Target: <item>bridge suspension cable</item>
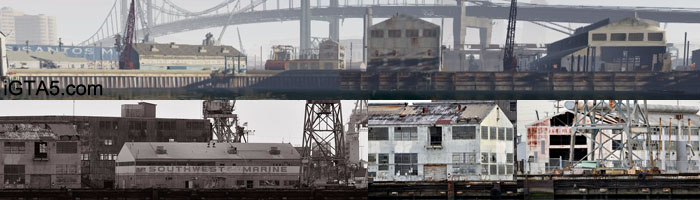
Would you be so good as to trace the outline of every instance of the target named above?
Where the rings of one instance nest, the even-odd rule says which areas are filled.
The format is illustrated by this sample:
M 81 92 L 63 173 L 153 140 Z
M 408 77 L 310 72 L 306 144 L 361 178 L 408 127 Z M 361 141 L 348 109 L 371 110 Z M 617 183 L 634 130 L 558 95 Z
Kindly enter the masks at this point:
M 81 46 L 89 45 L 90 44 L 95 44 L 100 41 L 107 37 L 111 37 L 116 34 L 120 32 L 121 30 L 119 25 L 121 20 L 117 15 L 117 4 L 118 0 L 115 1 L 112 7 L 102 23 L 96 32 L 87 39 L 78 44 Z

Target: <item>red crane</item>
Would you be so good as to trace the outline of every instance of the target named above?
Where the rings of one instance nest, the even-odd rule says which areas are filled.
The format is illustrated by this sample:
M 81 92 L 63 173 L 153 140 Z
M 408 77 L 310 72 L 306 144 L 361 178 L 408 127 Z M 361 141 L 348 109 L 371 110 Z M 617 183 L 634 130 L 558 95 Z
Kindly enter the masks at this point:
M 122 44 L 124 48 L 120 54 L 119 67 L 121 69 L 135 69 L 134 63 L 131 59 L 131 57 L 133 50 L 134 29 L 135 27 L 135 5 L 134 0 L 132 0 L 129 12 Z
M 509 16 L 506 41 L 504 49 L 503 66 L 504 71 L 516 71 L 517 66 L 518 64 L 516 56 L 514 55 L 515 35 L 517 16 L 517 0 L 511 0 L 510 12 Z

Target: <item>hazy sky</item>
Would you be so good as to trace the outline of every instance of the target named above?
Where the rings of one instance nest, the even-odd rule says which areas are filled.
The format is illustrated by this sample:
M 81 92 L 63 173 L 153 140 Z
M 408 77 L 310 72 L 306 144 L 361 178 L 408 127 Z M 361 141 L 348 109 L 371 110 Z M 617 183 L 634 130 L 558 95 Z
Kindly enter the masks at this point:
M 305 101 L 281 100 L 237 100 L 234 113 L 238 114 L 240 122 L 248 122 L 248 129 L 256 131 L 253 135 L 249 135 L 249 143 L 276 143 L 280 142 L 291 143 L 296 146 L 300 146 L 303 135 L 303 122 L 305 106 Z M 25 116 L 48 115 L 63 115 L 70 116 L 74 114 L 78 116 L 121 116 L 121 104 L 133 104 L 141 102 L 137 100 L 125 101 L 103 101 L 99 100 L 89 101 L 68 101 L 64 100 L 48 101 L 35 101 L 26 100 L 22 101 L 0 101 L 0 116 Z M 149 100 L 145 102 L 156 104 L 156 117 L 161 118 L 174 118 L 199 119 L 203 118 L 202 109 L 202 101 L 196 100 L 161 100 L 155 101 Z M 349 100 L 341 101 L 343 112 L 343 120 L 346 125 L 351 112 L 355 105 L 355 101 Z M 367 135 L 363 132 L 360 136 L 361 149 L 366 148 Z M 361 150 L 361 155 L 366 156 L 366 150 Z
M 94 33 L 105 18 L 114 1 L 107 0 L 0 0 L 0 7 L 10 7 L 28 14 L 43 14 L 56 16 L 58 28 L 59 37 L 63 38 L 65 44 L 80 43 Z M 297 20 L 287 22 L 279 22 L 243 25 L 239 26 L 243 40 L 243 45 L 250 57 L 259 56 L 261 48 L 266 57 L 272 44 L 285 44 L 298 45 L 299 29 Z M 630 6 L 651 7 L 696 8 L 700 11 L 700 1 L 694 0 L 590 0 L 580 1 L 568 0 L 545 0 L 546 3 L 556 5 Z M 517 32 L 517 42 L 549 42 L 564 38 L 563 34 L 532 25 L 528 23 L 519 23 L 519 27 L 528 26 L 517 30 L 527 30 Z M 197 30 L 156 38 L 156 41 L 165 43 L 172 42 L 191 44 L 200 44 L 206 33 L 211 32 L 218 36 L 221 28 Z M 341 22 L 341 39 L 361 39 L 361 19 L 346 19 Z M 668 24 L 667 29 L 670 42 L 678 43 L 682 42 L 684 31 L 695 32 L 700 31 L 697 24 Z M 218 4 L 224 0 L 170 0 L 173 2 L 191 11 L 200 11 Z M 493 33 L 492 42 L 498 44 L 503 43 L 505 36 L 505 21 L 496 21 Z M 312 25 L 312 36 L 321 37 L 327 37 L 328 30 L 326 22 L 314 21 Z M 222 42 L 239 48 L 235 27 L 229 27 Z M 452 44 L 451 29 L 451 19 L 445 19 L 444 44 Z M 469 29 L 467 43 L 478 43 L 478 31 Z M 700 41 L 700 34 L 690 34 L 690 40 Z M 276 1 L 270 0 L 267 7 L 272 8 L 276 6 Z M 533 2 L 540 3 L 544 0 L 523 0 L 522 3 Z M 283 6 L 289 1 L 281 0 Z M 574 28 L 581 24 L 570 24 Z M 506 2 L 502 0 L 494 0 L 498 2 Z M 439 20 L 432 21 L 439 24 Z M 376 19 L 375 23 L 382 20 Z M 523 34 L 527 31 L 531 34 Z M 312 5 L 316 2 L 312 0 Z

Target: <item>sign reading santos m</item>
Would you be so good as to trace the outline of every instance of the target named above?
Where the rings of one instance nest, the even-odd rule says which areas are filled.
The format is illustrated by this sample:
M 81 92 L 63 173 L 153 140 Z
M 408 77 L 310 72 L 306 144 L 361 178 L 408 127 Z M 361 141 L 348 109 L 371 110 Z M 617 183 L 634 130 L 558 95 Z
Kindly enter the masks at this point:
M 174 173 L 214 173 L 221 174 L 219 173 L 242 174 L 299 174 L 300 166 L 117 166 L 117 173 L 126 173 L 149 174 Z M 129 170 L 128 168 L 132 168 L 134 170 Z

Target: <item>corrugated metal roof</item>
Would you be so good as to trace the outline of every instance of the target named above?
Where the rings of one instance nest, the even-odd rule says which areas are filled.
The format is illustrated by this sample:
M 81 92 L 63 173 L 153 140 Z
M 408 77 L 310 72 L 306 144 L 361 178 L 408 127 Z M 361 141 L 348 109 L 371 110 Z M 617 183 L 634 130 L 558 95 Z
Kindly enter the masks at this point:
M 493 108 L 498 105 L 491 103 L 467 103 L 463 104 L 457 103 L 447 103 L 434 102 L 430 103 L 416 103 L 412 105 L 398 104 L 369 104 L 369 118 L 368 123 L 373 125 L 382 124 L 414 124 L 412 125 L 427 124 L 429 125 L 438 123 L 441 124 L 453 123 L 468 124 L 478 124 L 486 117 Z
M 134 50 L 140 54 L 138 55 L 150 55 L 173 56 L 236 56 L 243 55 L 241 52 L 231 46 L 226 46 L 196 45 L 174 44 L 152 44 L 136 43 L 138 44 L 133 44 Z M 206 52 L 200 52 L 200 48 L 206 49 Z M 153 51 L 154 46 L 157 51 Z M 221 50 L 229 51 L 225 53 Z
M 61 132 L 56 130 L 52 130 L 51 125 L 41 124 L 0 124 L 0 140 L 37 140 L 50 138 L 51 139 L 56 139 L 58 134 L 55 132 Z
M 300 155 L 292 145 L 287 143 L 231 143 L 233 144 L 221 143 L 207 147 L 208 143 L 193 143 L 171 142 L 126 142 L 123 147 L 127 147 L 136 160 L 215 160 L 224 159 L 228 160 L 233 159 L 301 159 Z M 156 149 L 161 146 L 168 152 L 164 154 L 157 154 Z M 271 147 L 276 147 L 280 152 L 277 156 L 270 153 Z M 230 146 L 236 147 L 237 154 L 230 154 L 228 151 Z

